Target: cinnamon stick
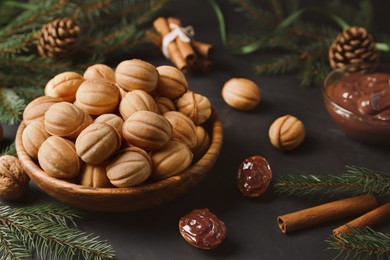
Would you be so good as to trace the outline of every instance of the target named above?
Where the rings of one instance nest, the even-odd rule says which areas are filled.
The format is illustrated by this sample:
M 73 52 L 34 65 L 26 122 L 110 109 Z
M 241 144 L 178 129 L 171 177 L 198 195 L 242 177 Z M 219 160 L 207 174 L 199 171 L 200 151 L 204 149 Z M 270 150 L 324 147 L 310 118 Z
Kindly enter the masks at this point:
M 191 43 L 196 52 L 200 55 L 206 58 L 210 58 L 212 54 L 214 51 L 214 46 L 210 44 L 194 40 L 190 42 Z
M 356 197 L 335 201 L 299 211 L 280 216 L 277 218 L 277 222 L 282 232 L 285 233 L 298 230 L 312 226 L 330 221 L 337 219 L 346 217 L 366 212 L 373 209 L 377 207 L 378 204 L 376 198 L 372 195 L 362 195 Z
M 186 61 L 190 63 L 192 62 L 196 59 L 196 55 L 190 43 L 191 42 L 186 42 L 182 41 L 178 36 L 175 40 L 175 41 L 180 52 L 182 56 Z M 172 17 L 167 18 L 168 24 L 175 24 L 179 26 L 180 27 L 182 27 L 182 24 L 180 20 L 179 19 Z
M 333 230 L 333 234 L 336 235 L 341 235 L 341 233 L 350 233 L 351 230 L 350 230 L 349 226 L 359 228 L 366 227 L 364 226 L 372 227 L 390 218 L 390 202 L 387 203 L 351 221 L 346 224 L 339 227 Z
M 188 69 L 186 61 L 184 59 L 181 54 L 175 41 L 172 41 L 168 46 L 167 48 L 171 61 L 175 64 L 177 68 L 183 71 L 185 71 Z M 156 30 L 160 33 L 162 37 L 166 36 L 170 31 L 167 20 L 163 17 L 159 17 L 154 21 L 153 25 Z

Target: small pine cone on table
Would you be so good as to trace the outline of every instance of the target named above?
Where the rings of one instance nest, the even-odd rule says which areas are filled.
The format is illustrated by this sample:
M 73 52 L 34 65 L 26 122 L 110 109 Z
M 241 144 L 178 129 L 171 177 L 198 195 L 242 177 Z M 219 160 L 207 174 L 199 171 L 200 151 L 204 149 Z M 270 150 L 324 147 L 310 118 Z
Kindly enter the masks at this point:
M 371 35 L 367 33 L 366 29 L 362 27 L 351 27 L 346 29 L 338 35 L 331 45 L 329 49 L 329 60 L 331 68 L 334 69 L 343 67 L 349 64 L 361 63 L 365 63 L 362 68 L 355 67 L 356 70 L 364 70 L 369 69 L 370 66 L 377 63 L 379 59 L 379 54 Z
M 69 56 L 72 52 L 77 41 L 80 31 L 79 25 L 78 27 L 71 18 L 60 18 L 54 20 L 51 22 L 44 25 L 41 30 L 39 36 L 39 40 L 37 48 L 41 56 L 46 57 L 50 57 L 57 58 Z

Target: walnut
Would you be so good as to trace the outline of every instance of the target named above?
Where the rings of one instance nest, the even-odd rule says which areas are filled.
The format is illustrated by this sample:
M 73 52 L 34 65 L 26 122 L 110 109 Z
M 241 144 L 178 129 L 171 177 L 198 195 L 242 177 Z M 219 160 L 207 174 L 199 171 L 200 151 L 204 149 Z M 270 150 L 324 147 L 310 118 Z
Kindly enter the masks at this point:
M 110 125 L 103 123 L 95 122 L 83 130 L 80 134 L 76 140 L 75 144 L 77 153 L 80 158 L 85 162 L 93 164 L 97 164 L 101 163 L 110 157 L 114 152 L 118 151 L 121 145 L 121 138 L 118 132 Z
M 82 83 L 79 88 L 76 94 L 76 100 L 74 104 L 88 113 L 97 116 L 102 114 L 109 113 L 115 111 L 119 103 L 120 97 L 120 93 L 118 87 L 113 83 L 109 81 L 101 79 L 102 80 L 87 80 Z
M 35 99 L 28 104 L 25 109 L 23 113 L 23 120 L 26 125 L 27 125 L 33 121 L 38 120 L 43 120 L 46 112 L 52 105 L 62 101 L 62 99 L 61 98 L 57 98 L 46 96 L 42 96 Z
M 121 101 L 119 107 L 119 111 L 123 119 L 125 120 L 129 117 L 134 113 L 138 111 L 149 111 L 157 113 L 159 113 L 159 110 L 154 100 L 149 94 L 142 90 L 134 90 L 132 91 L 127 93 Z
M 75 72 L 64 72 L 55 76 L 55 77 L 48 81 L 45 87 L 45 96 L 49 96 L 63 99 L 63 101 L 71 102 L 75 101 L 76 92 L 81 84 L 85 80 L 83 76 Z
M 207 97 L 201 95 L 193 92 L 189 91 L 186 93 L 176 101 L 176 106 L 178 111 L 186 115 L 193 120 L 196 125 L 204 123 L 211 115 L 211 104 Z
M 164 65 L 165 66 L 160 66 L 156 68 L 159 74 L 159 79 L 157 85 L 157 89 L 159 96 L 167 97 L 172 100 L 176 99 L 183 95 L 188 89 L 188 84 L 186 79 L 183 73 L 178 69 L 176 67 Z
M 88 67 L 85 71 L 83 77 L 88 80 L 103 79 L 105 79 L 114 83 L 116 82 L 114 70 L 110 67 L 104 64 L 95 64 L 93 65 Z
M 114 114 L 105 114 L 101 115 L 94 120 L 94 122 L 103 123 L 109 124 L 110 125 L 115 128 L 121 137 L 122 137 L 122 129 L 124 121 L 122 118 Z
M 303 141 L 305 137 L 305 129 L 303 123 L 297 118 L 291 115 L 286 115 L 279 118 L 273 122 L 269 129 L 269 137 L 271 142 L 273 146 L 282 151 L 289 150 L 293 149 L 299 146 Z
M 68 138 L 73 139 L 77 138 L 80 132 L 92 123 L 93 119 L 85 112 L 71 103 L 65 102 L 61 102 L 53 105 L 49 108 L 45 114 L 44 123 L 46 131 L 50 134 Z
M 208 134 L 202 126 L 196 126 L 196 143 L 195 147 L 191 149 L 192 152 L 195 160 L 199 160 L 205 153 L 210 146 L 210 139 Z
M 186 144 L 190 149 L 195 147 L 196 143 L 196 127 L 192 120 L 188 117 L 182 113 L 175 111 L 170 111 L 163 114 L 163 115 L 171 124 L 173 129 L 172 138 L 172 139 L 180 141 Z
M 244 110 L 251 110 L 255 108 L 259 104 L 261 99 L 261 95 L 259 86 L 254 82 L 248 79 L 242 78 L 232 78 L 225 83 L 222 90 L 222 96 L 225 102 L 232 107 L 237 109 Z
M 129 147 L 123 150 L 122 150 L 111 160 L 106 168 L 108 177 L 110 181 L 114 186 L 119 187 L 129 187 L 137 185 L 143 182 L 148 179 L 151 174 L 152 170 L 152 165 L 151 160 L 148 154 L 143 150 L 139 148 L 135 147 Z
M 151 157 L 154 168 L 151 178 L 155 180 L 159 180 L 167 178 L 171 176 L 176 175 L 183 171 L 189 167 L 192 161 L 193 155 L 187 145 L 178 141 L 170 141 L 161 149 L 152 153 Z
M 79 158 L 76 152 L 74 143 L 71 141 L 58 136 L 51 136 L 43 142 L 38 152 L 38 161 L 42 169 L 50 176 L 55 178 L 66 179 L 70 179 L 75 178 L 78 174 L 80 169 L 81 163 Z
M 155 150 L 160 148 L 166 144 L 170 139 L 172 135 L 172 127 L 168 120 L 162 116 L 153 112 L 147 111 L 139 111 L 136 112 L 126 120 L 123 126 L 123 135 L 127 142 L 131 144 L 146 150 Z
M 22 134 L 22 142 L 25 149 L 28 155 L 35 160 L 38 156 L 38 151 L 43 142 L 50 136 L 45 129 L 44 123 L 43 120 L 38 120 L 40 121 L 35 121 L 26 126 Z
M 13 156 L 8 155 L 0 156 L 0 198 L 9 200 L 16 199 L 20 198 L 28 188 L 29 177 L 28 176 L 23 169 L 19 159 Z
M 116 80 L 118 85 L 125 90 L 128 91 L 137 90 L 135 89 L 143 90 L 150 93 L 156 88 L 159 76 L 155 66 L 147 62 L 137 59 L 130 60 L 126 60 L 122 62 L 116 67 L 115 74 Z
M 163 114 L 169 111 L 176 111 L 176 108 L 173 102 L 173 101 L 168 98 L 164 97 L 155 97 L 155 101 L 158 108 L 159 108 L 160 114 Z
M 78 176 L 78 181 L 81 185 L 90 187 L 101 188 L 111 187 L 111 185 L 106 173 L 106 162 L 99 164 L 96 165 L 85 163 L 82 168 L 79 175 Z

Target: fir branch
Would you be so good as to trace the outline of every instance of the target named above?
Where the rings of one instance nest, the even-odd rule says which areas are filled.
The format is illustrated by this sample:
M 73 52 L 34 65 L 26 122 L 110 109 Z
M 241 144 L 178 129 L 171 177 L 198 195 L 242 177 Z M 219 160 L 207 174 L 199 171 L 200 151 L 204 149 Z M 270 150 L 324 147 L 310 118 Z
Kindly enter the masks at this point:
M 39 220 L 34 220 L 26 221 L 22 219 L 9 219 L 7 223 L 20 238 L 31 248 L 35 249 L 39 257 L 44 259 L 48 258 L 53 259 L 59 259 L 62 254 L 67 259 L 73 259 L 79 255 L 82 255 L 84 259 L 97 259 L 114 258 L 114 252 L 112 247 L 105 241 L 100 241 L 98 237 L 92 235 L 73 228 L 65 227 L 61 225 L 53 225 L 53 223 L 38 219 Z
M 132 40 L 136 31 L 134 24 L 126 25 L 122 24 L 111 29 L 109 33 L 104 32 L 105 38 L 98 37 L 94 40 L 91 41 L 91 46 L 93 46 L 93 52 L 95 52 L 99 55 L 104 55 L 118 49 L 122 46 L 127 42 Z
M 0 88 L 0 98 L 1 102 L 0 107 L 0 122 L 2 122 L 10 124 L 14 124 L 19 121 L 20 116 L 21 116 L 26 105 L 24 100 L 22 99 L 14 93 L 11 89 L 7 88 Z
M 85 259 L 101 259 L 114 258 L 115 256 L 112 246 L 105 241 L 101 241 L 98 237 L 68 226 L 68 222 L 73 223 L 76 218 L 80 218 L 77 212 L 65 206 L 59 206 L 52 204 L 27 208 L 15 209 L 5 205 L 0 205 L 0 231 L 5 231 L 2 233 L 4 239 L 0 239 L 0 253 L 4 255 L 9 251 L 15 254 L 20 251 L 23 246 L 28 249 L 35 250 L 38 256 L 43 259 L 73 259 L 81 256 Z M 13 240 L 14 249 L 8 246 L 11 239 Z M 9 238 L 5 239 L 6 234 Z
M 22 73 L 23 77 L 15 77 L 15 75 L 11 74 L 11 68 L 9 67 L 4 67 L 0 63 L 0 68 L 2 69 L 1 73 L 0 71 L 1 85 L 9 87 L 15 87 L 21 88 L 34 86 L 37 87 L 41 88 L 42 86 L 46 85 L 49 76 L 44 74 L 42 75 L 37 75 L 38 72 L 30 71 L 26 68 L 21 67 L 17 68 L 15 68 L 15 73 Z M 24 93 L 26 91 L 22 90 L 19 90 L 20 93 Z M 16 92 L 18 92 L 15 88 L 11 88 Z M 27 92 L 30 90 L 26 90 Z M 34 69 L 37 70 L 37 68 Z
M 335 0 L 330 2 L 327 6 L 330 11 L 341 17 L 348 23 L 355 26 L 360 26 L 364 27 L 369 30 L 372 21 L 373 15 L 373 8 L 372 4 L 370 0 L 361 0 L 358 5 L 354 5 L 340 1 L 341 0 Z
M 327 66 L 327 60 L 324 60 L 324 56 L 325 58 L 327 53 L 327 48 L 330 44 L 326 39 L 321 41 L 316 41 L 312 43 L 305 46 L 305 50 L 300 54 L 300 58 L 305 61 L 303 68 L 300 74 L 300 80 L 302 86 L 308 86 L 315 82 L 319 84 L 319 81 L 323 81 L 324 77 L 317 77 L 325 75 L 319 73 L 319 69 L 325 67 L 323 66 L 324 62 Z
M 280 23 L 283 19 L 284 15 L 283 14 L 283 10 L 282 5 L 280 1 L 281 0 L 271 0 L 271 3 L 273 11 L 276 17 L 278 23 Z
M 275 27 L 277 23 L 273 13 L 255 4 L 250 0 L 231 0 L 229 1 L 238 6 L 236 10 L 241 12 L 245 12 L 248 19 L 252 21 L 255 24 L 261 27 L 269 28 L 273 28 Z
M 64 205 L 60 204 L 49 204 L 43 205 L 38 207 L 36 206 L 29 207 L 16 209 L 14 213 L 16 217 L 22 217 L 27 218 L 31 220 L 35 219 L 39 220 L 48 221 L 59 224 L 63 226 L 69 226 L 69 222 L 76 227 L 76 221 L 82 219 L 81 212 L 77 211 L 74 209 Z
M 149 41 L 144 37 L 145 33 L 144 31 L 139 32 L 137 26 L 142 24 L 148 20 L 155 13 L 156 13 L 169 2 L 169 0 L 151 1 L 131 1 L 121 1 L 115 2 L 110 6 L 113 11 L 105 15 L 108 17 L 100 21 L 108 20 L 112 20 L 112 17 L 119 17 L 127 15 L 130 13 L 133 14 L 131 21 L 125 18 L 118 24 L 108 26 L 104 29 L 98 28 L 100 33 L 90 32 L 89 35 L 94 35 L 95 39 L 87 39 L 87 44 L 90 46 L 89 51 L 103 56 L 117 51 L 120 49 L 125 53 L 129 52 L 140 45 L 144 44 Z
M 152 15 L 157 13 L 162 10 L 162 8 L 168 4 L 171 0 L 152 0 L 148 9 L 144 11 L 142 15 L 138 17 L 139 18 L 135 21 L 137 26 L 142 24 L 146 22 L 151 19 Z
M 300 82 L 302 86 L 309 86 L 314 84 L 318 85 L 323 84 L 324 79 L 330 71 L 330 69 L 327 63 L 321 62 L 312 62 L 309 67 L 305 68 L 299 76 L 300 78 Z M 302 73 L 306 73 L 307 74 L 302 74 Z
M 289 175 L 279 178 L 274 185 L 277 192 L 283 194 L 300 196 L 320 192 L 328 193 L 345 192 L 349 192 L 353 194 L 360 194 L 371 193 L 381 197 L 390 196 L 390 174 L 373 171 L 363 167 L 353 166 L 347 166 L 347 173 L 340 175 Z
M 55 60 L 36 56 L 32 55 L 27 56 L 19 56 L 10 58 L 6 58 L 0 59 L 0 68 L 5 69 L 15 68 L 18 70 L 23 70 L 27 72 L 32 72 L 36 73 L 49 74 L 52 76 L 60 72 L 71 70 L 75 70 L 70 61 L 65 61 L 59 62 Z
M 269 6 L 249 0 L 230 0 L 234 5 L 239 6 L 239 10 L 245 13 L 249 21 L 254 22 L 253 31 L 254 33 L 245 39 L 237 40 L 238 37 L 233 36 L 230 42 L 235 44 L 234 50 L 240 50 L 252 45 L 257 47 L 250 50 L 281 49 L 285 51 L 276 58 L 272 60 L 254 64 L 255 70 L 260 74 L 281 74 L 295 70 L 297 70 L 300 78 L 301 85 L 311 85 L 319 81 L 318 75 L 322 75 L 325 65 L 329 67 L 327 56 L 330 45 L 340 31 L 340 28 L 334 28 L 333 19 L 340 26 L 342 20 L 343 27 L 347 24 L 362 26 L 368 29 L 373 20 L 374 14 L 372 4 L 370 0 L 362 0 L 357 3 L 349 4 L 342 3 L 342 1 L 336 0 L 330 3 L 313 6 L 310 8 L 299 6 L 298 1 L 289 1 L 285 3 L 283 1 L 275 0 L 269 2 Z M 305 12 L 307 13 L 313 12 L 328 15 L 330 23 L 319 24 L 309 20 L 308 17 L 300 15 Z M 266 39 L 267 35 L 271 39 Z
M 297 52 L 297 53 L 301 51 L 301 46 L 292 41 L 293 36 L 289 35 L 276 35 L 269 38 L 267 34 L 262 37 L 256 40 L 260 42 L 264 42 L 263 46 L 259 47 L 259 50 L 262 51 L 274 49 L 278 49 L 286 51 Z M 240 48 L 241 46 L 250 45 L 254 43 L 253 39 L 255 33 L 248 34 L 244 33 L 240 33 L 242 34 L 238 34 L 230 36 L 227 44 L 229 48 L 236 49 Z
M 35 33 L 28 33 L 30 34 L 15 35 L 11 36 L 7 41 L 1 42 L 0 43 L 0 56 L 12 57 L 23 52 L 27 51 L 29 45 L 36 41 L 37 37 Z
M 33 30 L 40 27 L 51 20 L 53 16 L 66 16 L 72 13 L 73 5 L 71 5 L 65 1 L 48 0 L 48 1 L 30 1 L 31 8 L 28 10 L 22 13 L 6 26 L 0 30 L 0 38 L 5 40 L 15 34 L 22 33 Z
M 0 1 L 0 26 L 2 27 L 6 25 L 8 25 L 9 21 L 20 13 L 20 8 L 16 6 L 11 6 L 9 5 L 9 1 Z M 12 3 L 14 3 L 13 1 Z
M 290 1 L 286 1 L 286 9 L 288 13 L 292 13 L 297 11 L 298 9 L 299 11 L 299 0 L 288 0 Z
M 107 13 L 110 8 L 110 5 L 113 3 L 109 0 L 103 0 L 99 1 L 93 0 L 88 0 L 86 1 L 80 0 L 84 2 L 83 3 L 81 7 L 77 11 L 74 15 L 74 18 L 84 17 L 82 19 L 93 20 L 98 17 L 103 13 Z M 76 2 L 76 4 L 80 4 L 81 6 L 81 3 Z
M 16 149 L 15 142 L 14 142 L 8 146 L 1 151 L 1 155 L 0 156 L 6 155 L 10 155 L 15 156 L 17 155 Z
M 298 21 L 292 27 L 287 29 L 288 32 L 296 36 L 299 41 L 303 41 L 302 40 L 310 42 L 314 40 L 315 41 L 326 41 L 330 43 L 337 35 L 340 32 L 334 28 L 327 26 L 323 25 L 319 25 L 308 22 L 302 21 Z
M 279 74 L 289 72 L 294 70 L 297 69 L 300 64 L 301 60 L 300 55 L 298 54 L 286 54 L 286 55 L 272 59 L 272 60 L 260 63 L 255 66 L 255 71 L 259 74 Z
M 136 1 L 132 0 L 128 1 L 118 1 L 114 2 L 112 6 L 115 11 L 111 12 L 107 14 L 110 18 L 115 17 L 125 17 L 130 14 L 136 15 L 132 18 L 138 25 L 146 21 L 138 18 L 142 16 L 150 17 L 149 12 L 154 13 L 168 2 L 167 0 L 155 1 L 154 0 L 150 1 L 144 1 L 140 0 Z
M 7 226 L 1 225 L 0 226 L 0 260 L 18 260 L 27 259 L 25 260 L 31 259 L 32 252 L 25 245 Z
M 368 227 L 363 228 L 359 228 L 349 227 L 351 229 L 351 233 L 344 233 L 340 236 L 331 235 L 326 241 L 329 245 L 328 249 L 337 250 L 340 252 L 336 257 L 337 258 L 345 252 L 346 254 L 345 259 L 351 257 L 354 259 L 358 258 L 360 259 L 364 258 L 366 259 L 370 257 L 374 256 L 378 259 L 385 259 L 389 257 L 390 253 L 390 235 L 372 230 Z
M 50 78 L 44 77 L 37 77 L 32 80 L 18 80 L 13 82 L 9 82 L 10 86 L 12 83 L 16 85 L 13 89 L 16 94 L 22 98 L 26 100 L 26 103 L 29 102 L 39 96 L 45 95 L 44 94 L 44 87 Z

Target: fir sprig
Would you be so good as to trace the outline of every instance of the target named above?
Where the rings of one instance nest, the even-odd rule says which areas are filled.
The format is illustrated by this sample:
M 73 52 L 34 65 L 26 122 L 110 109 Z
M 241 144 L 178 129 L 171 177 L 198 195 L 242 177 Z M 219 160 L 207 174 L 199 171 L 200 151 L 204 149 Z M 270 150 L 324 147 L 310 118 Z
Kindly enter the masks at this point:
M 91 234 L 86 233 L 75 228 L 75 221 L 81 218 L 80 213 L 66 206 L 52 204 L 42 205 L 26 208 L 12 208 L 6 205 L 0 204 L 0 249 L 1 259 L 31 259 L 33 250 L 41 259 L 73 259 L 81 256 L 84 259 L 103 259 L 114 258 L 115 254 L 112 246 L 105 241 L 101 241 L 98 237 Z
M 6 155 L 10 155 L 15 156 L 17 155 L 15 143 L 14 141 L 13 143 L 4 148 L 1 152 L 0 156 Z
M 353 166 L 347 166 L 347 173 L 340 175 L 290 175 L 279 177 L 274 185 L 276 191 L 282 194 L 292 195 L 296 195 L 300 196 L 320 192 L 331 194 L 338 192 L 348 192 L 354 194 L 360 194 L 369 193 L 384 197 L 386 196 L 390 196 L 390 174 L 387 174 L 371 170 L 363 167 Z
M 233 52 L 245 54 L 252 52 L 273 49 L 278 51 L 279 56 L 272 60 L 262 59 L 254 65 L 257 74 L 282 74 L 297 71 L 302 86 L 312 85 L 323 81 L 325 76 L 330 70 L 328 55 L 329 46 L 339 33 L 348 25 L 352 25 L 365 27 L 371 34 L 376 35 L 373 24 L 375 15 L 371 0 L 362 0 L 357 3 L 348 4 L 338 0 L 331 1 L 326 4 L 319 4 L 309 7 L 299 6 L 298 1 L 283 1 L 276 0 L 257 4 L 254 0 L 230 0 L 237 10 L 242 12 L 253 25 L 250 29 L 251 34 L 244 37 L 235 35 L 229 37 L 226 43 Z M 319 23 L 315 20 L 310 20 L 310 13 L 315 15 L 319 14 L 329 21 Z M 308 12 L 308 16 L 300 15 Z M 390 44 L 389 40 L 385 42 Z
M 349 227 L 351 232 L 340 235 L 342 236 L 337 236 L 331 235 L 326 241 L 328 244 L 328 249 L 338 250 L 339 254 L 335 258 L 342 256 L 345 252 L 344 258 L 357 259 L 367 259 L 374 256 L 378 259 L 388 259 L 390 252 L 390 235 L 383 233 L 375 231 L 367 227 L 363 228 L 359 228 Z
M 60 204 L 49 204 L 45 205 L 42 205 L 38 207 L 33 206 L 31 207 L 21 208 L 15 209 L 14 214 L 16 216 L 34 220 L 34 219 L 39 220 L 53 222 L 57 223 L 63 226 L 69 226 L 69 222 L 70 223 L 75 226 L 77 225 L 75 221 L 83 219 L 81 213 L 76 211 L 69 207 L 65 207 Z
M 17 122 L 23 112 L 24 108 L 25 108 L 25 104 L 24 100 L 19 97 L 12 89 L 8 88 L 0 88 L 0 100 L 2 104 L 2 106 L 0 106 L 0 115 L 1 121 L 9 124 L 13 124 Z
M 18 237 L 13 234 L 9 232 L 9 228 L 7 226 L 1 225 L 0 226 L 0 259 L 2 260 L 15 259 L 13 260 L 20 259 L 31 259 L 32 251 L 22 243 L 21 242 Z

